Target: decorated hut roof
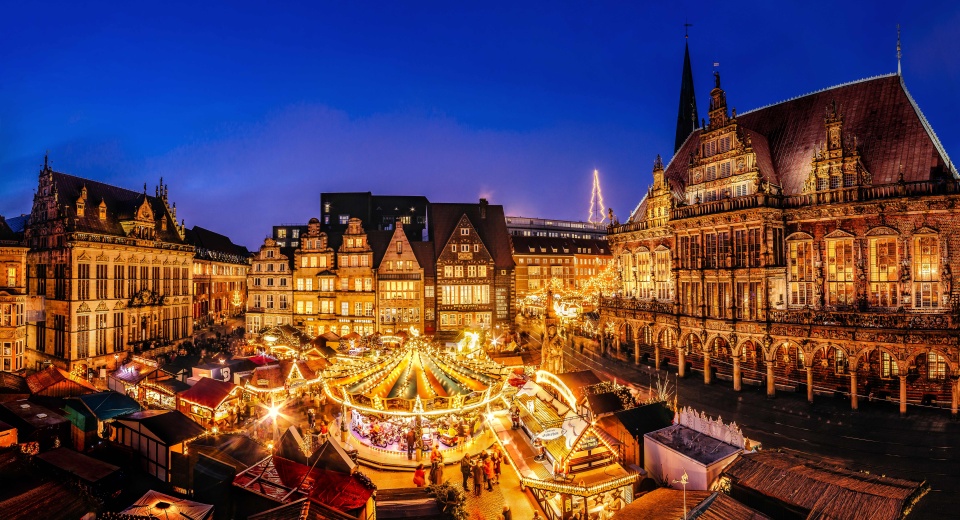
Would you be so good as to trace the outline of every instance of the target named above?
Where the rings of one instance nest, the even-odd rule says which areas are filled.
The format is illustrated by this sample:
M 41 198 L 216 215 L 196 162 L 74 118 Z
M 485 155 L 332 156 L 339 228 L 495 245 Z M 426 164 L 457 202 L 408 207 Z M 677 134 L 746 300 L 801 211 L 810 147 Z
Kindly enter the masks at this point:
M 180 394 L 180 399 L 211 410 L 218 408 L 223 402 L 233 395 L 238 387 L 232 383 L 218 380 L 211 378 L 203 377 L 194 385 Z

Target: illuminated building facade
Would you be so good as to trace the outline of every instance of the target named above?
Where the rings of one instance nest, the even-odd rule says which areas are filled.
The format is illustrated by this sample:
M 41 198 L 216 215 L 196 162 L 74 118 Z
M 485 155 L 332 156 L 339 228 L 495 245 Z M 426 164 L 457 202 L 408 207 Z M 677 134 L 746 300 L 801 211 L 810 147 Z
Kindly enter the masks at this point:
M 26 262 L 28 249 L 23 244 L 21 234 L 13 231 L 4 218 L 0 215 L 0 371 L 15 371 L 25 368 L 26 328 Z
M 337 311 L 335 294 L 337 290 L 334 263 L 334 251 L 328 244 L 327 235 L 320 231 L 320 219 L 312 218 L 308 223 L 306 231 L 298 234 L 299 245 L 294 254 L 294 324 L 313 337 L 335 328 Z
M 373 250 L 360 220 L 356 218 L 351 218 L 343 235 L 341 244 L 337 252 L 337 276 L 336 309 L 338 329 L 333 331 L 342 336 L 352 331 L 365 336 L 376 331 L 376 319 L 375 308 L 376 300 Z
M 378 330 L 389 334 L 414 327 L 421 331 L 424 331 L 424 286 L 425 280 L 424 271 L 404 231 L 402 222 L 398 221 L 379 262 L 377 273 L 377 292 Z
M 506 228 L 502 206 L 489 204 L 484 198 L 477 204 L 447 204 L 431 203 L 430 208 L 431 235 L 436 257 L 436 281 L 437 330 L 439 334 L 455 334 L 465 328 L 489 328 L 499 324 L 509 327 L 515 314 L 513 292 L 514 263 L 511 254 L 510 238 Z
M 46 163 L 39 175 L 39 183 L 24 236 L 28 248 L 28 295 L 42 298 L 42 310 L 35 321 L 28 320 L 28 354 L 39 368 L 45 361 L 86 376 L 92 369 L 116 366 L 115 355 L 126 351 L 160 353 L 172 350 L 192 335 L 192 262 L 195 249 L 184 240 L 185 231 L 168 199 L 168 187 L 161 182 L 152 196 L 90 180 L 54 171 Z
M 257 253 L 251 260 L 250 272 L 248 276 L 248 293 L 246 323 L 246 330 L 250 333 L 257 333 L 261 328 L 292 324 L 293 316 L 293 299 L 291 262 L 289 257 L 283 254 L 276 240 L 267 237 Z
M 955 415 L 958 403 L 958 294 L 951 273 L 959 267 L 955 238 L 960 185 L 956 170 L 897 73 L 838 86 L 745 113 L 730 112 L 718 73 L 710 94 L 709 121 L 686 138 L 669 165 L 655 160 L 652 186 L 626 223 L 611 226 L 609 238 L 623 282 L 622 294 L 602 302 L 601 325 L 606 346 L 623 342 L 633 347 L 632 361 L 676 365 L 681 376 L 700 371 L 706 384 L 728 379 L 737 391 L 747 384 L 764 385 L 769 396 L 781 391 L 804 391 L 811 402 L 816 394 L 846 395 L 855 409 L 864 398 L 895 400 L 903 414 L 908 403 L 950 404 Z
M 193 304 L 195 321 L 198 326 L 216 323 L 226 318 L 240 315 L 246 307 L 247 292 L 246 288 L 247 276 L 250 265 L 250 255 L 245 247 L 235 245 L 229 238 L 198 226 L 186 231 L 186 241 L 195 247 L 195 254 L 192 268 L 193 274 Z

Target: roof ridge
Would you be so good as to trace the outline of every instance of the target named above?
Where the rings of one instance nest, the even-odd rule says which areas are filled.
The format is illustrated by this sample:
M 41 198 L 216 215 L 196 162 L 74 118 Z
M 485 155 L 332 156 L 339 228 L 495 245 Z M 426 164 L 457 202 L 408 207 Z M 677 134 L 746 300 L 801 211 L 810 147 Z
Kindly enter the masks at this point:
M 882 79 L 897 76 L 897 73 L 887 73 L 854 80 L 816 90 L 803 94 L 765 105 L 737 114 L 738 117 L 744 116 L 754 112 L 785 103 L 831 90 L 878 79 Z
M 138 195 L 142 195 L 151 198 L 149 194 L 137 191 L 100 181 L 63 172 L 51 169 L 50 172 L 80 180 L 85 182 L 89 182 L 99 184 L 108 187 L 129 192 Z M 159 197 L 151 197 L 155 199 Z
M 956 169 L 936 133 L 915 101 L 906 86 L 902 75 L 898 75 L 900 84 L 908 100 L 918 116 L 925 130 L 933 142 L 935 147 L 942 156 L 947 162 L 947 166 L 955 178 L 960 178 Z

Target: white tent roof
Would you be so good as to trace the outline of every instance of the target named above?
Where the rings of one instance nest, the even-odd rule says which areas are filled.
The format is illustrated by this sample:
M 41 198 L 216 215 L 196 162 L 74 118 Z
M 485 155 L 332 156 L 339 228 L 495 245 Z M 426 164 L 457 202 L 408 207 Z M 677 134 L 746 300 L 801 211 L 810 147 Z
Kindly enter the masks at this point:
M 122 512 L 124 514 L 153 517 L 165 520 L 204 520 L 212 516 L 213 506 L 171 496 L 150 489 L 136 502 Z

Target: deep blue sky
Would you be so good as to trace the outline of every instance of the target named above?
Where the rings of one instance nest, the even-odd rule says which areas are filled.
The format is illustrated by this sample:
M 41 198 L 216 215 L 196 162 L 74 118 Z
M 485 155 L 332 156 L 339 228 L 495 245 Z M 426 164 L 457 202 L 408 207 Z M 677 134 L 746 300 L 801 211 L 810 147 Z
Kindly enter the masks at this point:
M 587 217 L 592 169 L 600 169 L 605 202 L 624 220 L 646 191 L 655 154 L 672 155 L 686 19 L 691 23 L 690 46 L 700 112 L 705 116 L 713 62 L 719 62 L 728 102 L 740 112 L 837 84 L 896 71 L 896 23 L 901 24 L 905 83 L 954 160 L 960 156 L 960 2 L 814 2 L 709 3 L 681 2 L 545 2 L 529 6 L 480 2 L 310 2 L 305 6 L 268 3 L 151 2 L 85 3 L 3 2 L 0 32 L 0 215 L 28 213 L 45 149 L 56 169 L 133 189 L 156 185 L 162 175 L 185 222 L 222 232 L 255 249 L 274 223 L 303 222 L 319 214 L 320 191 L 372 191 L 379 194 L 422 194 L 434 201 L 463 202 L 485 196 L 511 214 L 583 220 Z

